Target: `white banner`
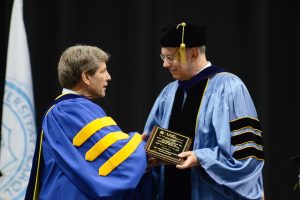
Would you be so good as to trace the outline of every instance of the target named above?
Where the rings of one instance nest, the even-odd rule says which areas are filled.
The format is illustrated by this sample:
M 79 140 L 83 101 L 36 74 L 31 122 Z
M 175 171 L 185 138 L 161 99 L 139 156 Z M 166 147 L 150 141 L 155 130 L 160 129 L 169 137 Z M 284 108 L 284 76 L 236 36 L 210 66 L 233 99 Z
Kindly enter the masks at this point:
M 0 177 L 0 200 L 23 200 L 28 182 L 31 168 L 32 159 L 34 152 L 36 137 L 35 112 L 34 106 L 31 71 L 30 60 L 25 28 L 23 18 L 23 0 L 15 0 L 13 5 L 10 28 L 8 46 L 6 71 L 5 82 L 5 87 L 3 99 L 2 119 L 1 130 L 1 140 L 0 169 L 2 173 L 2 177 Z

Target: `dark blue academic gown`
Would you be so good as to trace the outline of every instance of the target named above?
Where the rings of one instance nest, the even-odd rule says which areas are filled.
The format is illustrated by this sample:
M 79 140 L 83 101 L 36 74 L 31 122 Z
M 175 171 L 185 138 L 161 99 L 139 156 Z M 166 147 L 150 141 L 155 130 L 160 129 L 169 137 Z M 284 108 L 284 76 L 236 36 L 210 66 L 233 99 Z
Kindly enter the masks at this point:
M 113 119 L 106 115 L 105 111 L 100 107 L 88 99 L 82 96 L 74 94 L 66 94 L 57 98 L 54 104 L 48 111 L 43 119 L 42 132 L 42 138 L 41 155 L 39 156 L 39 146 L 37 146 L 29 185 L 27 190 L 26 199 L 33 199 L 34 193 L 36 194 L 36 199 L 78 199 L 82 200 L 89 199 L 129 199 L 133 198 L 131 191 L 135 188 L 138 182 L 144 173 L 146 168 L 146 157 L 144 149 L 144 142 L 142 142 L 140 134 L 133 132 L 127 134 L 123 132 Z M 36 172 L 40 172 L 39 178 L 36 178 Z

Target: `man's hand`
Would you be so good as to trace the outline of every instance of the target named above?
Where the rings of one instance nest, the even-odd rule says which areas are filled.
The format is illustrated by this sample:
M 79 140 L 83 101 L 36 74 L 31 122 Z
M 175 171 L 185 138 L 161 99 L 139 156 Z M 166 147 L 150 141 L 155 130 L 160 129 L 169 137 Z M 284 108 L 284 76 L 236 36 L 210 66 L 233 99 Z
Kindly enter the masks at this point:
M 143 141 L 146 141 L 147 137 L 147 133 L 145 132 L 141 134 L 141 137 Z
M 195 154 L 193 151 L 186 151 L 188 152 L 183 152 L 177 155 L 179 156 L 179 157 L 183 159 L 183 163 L 181 164 L 176 165 L 176 168 L 180 169 L 184 169 L 191 168 L 195 166 L 199 165 L 199 163 Z

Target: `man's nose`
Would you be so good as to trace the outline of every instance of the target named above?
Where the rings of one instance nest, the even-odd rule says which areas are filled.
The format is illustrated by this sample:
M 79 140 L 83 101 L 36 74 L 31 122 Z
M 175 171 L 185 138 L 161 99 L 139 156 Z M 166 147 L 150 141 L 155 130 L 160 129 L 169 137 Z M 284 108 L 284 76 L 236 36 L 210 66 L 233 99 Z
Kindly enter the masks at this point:
M 110 81 L 111 79 L 111 77 L 109 73 L 107 71 L 107 80 Z
M 169 68 L 171 65 L 171 63 L 166 60 L 164 60 L 163 63 L 163 67 L 165 68 Z

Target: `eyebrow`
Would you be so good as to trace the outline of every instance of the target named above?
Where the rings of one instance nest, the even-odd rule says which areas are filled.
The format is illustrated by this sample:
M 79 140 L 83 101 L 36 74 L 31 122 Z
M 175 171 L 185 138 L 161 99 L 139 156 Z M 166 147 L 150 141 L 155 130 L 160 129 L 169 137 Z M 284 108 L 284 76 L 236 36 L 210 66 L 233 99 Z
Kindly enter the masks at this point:
M 161 53 L 161 55 L 166 56 L 175 56 L 176 54 L 177 53 L 171 54 L 165 54 Z

